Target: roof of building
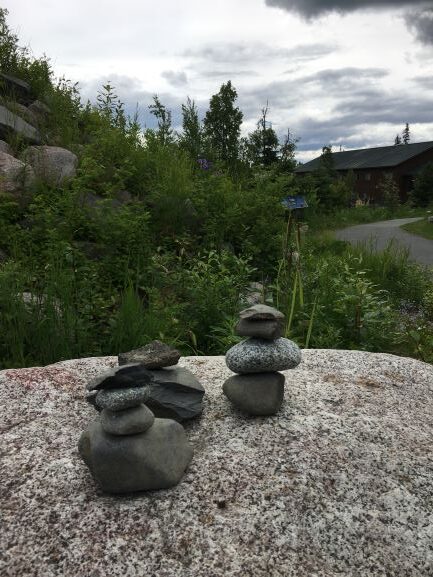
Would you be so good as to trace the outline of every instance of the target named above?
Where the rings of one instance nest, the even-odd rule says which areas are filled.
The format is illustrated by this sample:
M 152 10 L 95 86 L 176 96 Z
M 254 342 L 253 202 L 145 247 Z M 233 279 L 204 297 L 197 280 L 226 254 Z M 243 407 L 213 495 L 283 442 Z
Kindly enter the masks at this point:
M 432 148 L 433 148 L 433 141 L 425 142 L 364 149 L 360 149 L 340 152 L 333 152 L 332 155 L 334 162 L 334 166 L 336 170 L 365 169 L 369 168 L 392 167 L 396 166 Z M 296 173 L 311 172 L 319 168 L 320 164 L 320 156 L 295 168 Z

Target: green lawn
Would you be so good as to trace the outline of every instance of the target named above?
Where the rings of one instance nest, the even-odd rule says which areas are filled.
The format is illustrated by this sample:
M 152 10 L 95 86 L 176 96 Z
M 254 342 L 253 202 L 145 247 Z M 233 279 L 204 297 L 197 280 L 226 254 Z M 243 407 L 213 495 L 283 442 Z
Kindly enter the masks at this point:
M 426 219 L 407 224 L 402 226 L 403 229 L 411 233 L 433 240 L 433 223 L 429 223 Z

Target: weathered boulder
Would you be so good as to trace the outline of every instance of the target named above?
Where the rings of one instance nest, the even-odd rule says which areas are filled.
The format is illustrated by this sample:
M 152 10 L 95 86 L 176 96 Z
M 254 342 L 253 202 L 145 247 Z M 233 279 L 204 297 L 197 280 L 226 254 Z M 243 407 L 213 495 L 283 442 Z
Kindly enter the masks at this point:
M 50 114 L 51 114 L 51 110 L 46 104 L 39 100 L 35 100 L 28 106 L 28 110 L 30 110 L 39 120 L 44 119 Z
M 45 146 L 32 146 L 27 148 L 23 153 L 22 157 L 24 161 L 32 166 L 36 176 L 45 182 L 53 186 L 57 186 L 61 184 L 66 180 L 75 176 L 78 163 L 77 155 L 68 150 L 60 147 L 43 145 Z
M 189 369 L 206 387 L 203 418 L 185 424 L 186 435 L 194 449 L 194 457 L 179 485 L 168 490 L 125 497 L 109 497 L 97 488 L 76 447 L 81 432 L 95 416 L 95 411 L 83 399 L 87 381 L 117 363 L 117 357 L 71 360 L 45 367 L 0 371 L 0 399 L 2 528 L 0 532 L 1 573 L 7 576 L 119 576 L 156 575 L 163 577 L 245 577 L 338 577 L 426 577 L 431 575 L 433 524 L 433 366 L 412 359 L 357 351 L 303 350 L 300 366 L 286 372 L 285 399 L 278 415 L 271 417 L 247 417 L 234 410 L 222 392 L 222 383 L 231 375 L 223 357 L 183 357 L 178 364 Z
M 36 128 L 27 122 L 17 114 L 13 112 L 4 106 L 0 104 L 0 136 L 3 138 L 7 137 L 10 133 L 13 133 L 20 138 L 31 143 L 40 143 L 40 135 Z
M 0 152 L 0 192 L 14 193 L 19 192 L 24 190 L 34 182 L 35 176 L 32 168 L 28 165 L 9 154 L 5 152 Z
M 0 140 L 0 152 L 3 152 L 13 156 L 13 152 L 11 148 L 8 143 L 3 140 Z
M 0 72 L 0 94 L 10 98 L 24 105 L 28 105 L 34 99 L 30 84 L 23 80 L 14 76 Z

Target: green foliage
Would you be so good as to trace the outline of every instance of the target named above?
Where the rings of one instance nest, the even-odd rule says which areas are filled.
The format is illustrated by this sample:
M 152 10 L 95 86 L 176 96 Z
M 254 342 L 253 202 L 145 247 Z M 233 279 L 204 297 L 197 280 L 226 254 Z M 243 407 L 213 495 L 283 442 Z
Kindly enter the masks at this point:
M 193 100 L 192 101 L 188 96 L 186 104 L 182 104 L 182 127 L 183 131 L 179 139 L 180 147 L 185 150 L 194 161 L 195 161 L 201 156 L 203 147 L 203 130 L 199 120 L 197 108 Z
M 393 177 L 392 173 L 384 175 L 378 186 L 379 192 L 383 206 L 389 209 L 394 210 L 399 206 L 400 202 L 399 190 L 398 186 Z
M 257 127 L 255 131 L 249 134 L 245 144 L 246 148 L 246 158 L 252 165 L 267 166 L 277 162 L 278 158 L 277 154 L 279 147 L 279 143 L 277 135 L 271 126 L 268 126 L 268 121 L 266 120 L 268 109 L 267 104 L 266 107 L 262 109 L 262 115 L 257 123 Z
M 204 120 L 204 129 L 206 138 L 209 144 L 211 153 L 217 159 L 230 165 L 236 162 L 239 152 L 239 141 L 240 131 L 243 115 L 239 108 L 234 105 L 237 98 L 237 93 L 230 80 L 226 84 L 222 84 L 219 92 L 211 97 L 209 105 L 209 109 L 206 113 Z
M 414 188 L 411 197 L 412 202 L 417 206 L 425 207 L 432 203 L 433 203 L 433 162 L 430 162 L 422 169 L 416 178 Z
M 142 132 L 136 118 L 128 118 L 112 84 L 103 85 L 95 105 L 81 103 L 78 86 L 65 79 L 54 82 L 47 59 L 33 59 L 7 27 L 5 10 L 0 9 L 0 61 L 2 68 L 27 80 L 52 110 L 41 129 L 45 142 L 68 147 L 80 156 L 77 176 L 61 188 L 38 182 L 24 199 L 7 194 L 0 195 L 0 326 L 0 362 L 3 367 L 45 364 L 68 358 L 119 353 L 157 338 L 180 348 L 184 354 L 222 354 L 239 339 L 232 331 L 239 308 L 243 308 L 250 283 L 264 283 L 263 298 L 277 305 L 287 316 L 286 334 L 305 346 L 355 348 L 411 354 L 426 360 L 431 360 L 432 288 L 431 275 L 408 261 L 407 254 L 391 246 L 379 255 L 370 245 L 354 249 L 320 231 L 354 223 L 417 214 L 406 207 L 396 207 L 391 195 L 384 208 L 347 208 L 354 184 L 349 173 L 345 179 L 337 179 L 330 148 L 324 148 L 321 166 L 316 174 L 299 180 L 293 176 L 295 142 L 289 132 L 280 152 L 274 132 L 266 125 L 266 108 L 249 144 L 254 152 L 247 163 L 241 160 L 240 126 L 243 114 L 235 105 L 237 94 L 229 81 L 212 97 L 202 130 L 195 104 L 189 98 L 182 108 L 183 132 L 175 136 L 171 124 L 171 115 L 156 95 L 150 109 L 157 121 L 157 129 Z M 306 196 L 310 207 L 303 214 L 309 225 L 291 216 L 289 221 L 280 200 L 297 192 Z M 203 154 L 211 161 L 206 170 L 196 162 Z

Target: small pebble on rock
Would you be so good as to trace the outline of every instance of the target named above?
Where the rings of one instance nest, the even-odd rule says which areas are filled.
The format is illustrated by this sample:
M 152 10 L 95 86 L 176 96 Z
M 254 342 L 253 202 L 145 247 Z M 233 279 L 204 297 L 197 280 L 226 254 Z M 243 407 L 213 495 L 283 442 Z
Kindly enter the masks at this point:
M 108 409 L 103 409 L 100 416 L 101 426 L 105 432 L 114 435 L 132 435 L 144 432 L 151 427 L 155 419 L 154 414 L 144 405 L 142 404 L 137 406 L 119 411 L 112 411 Z

